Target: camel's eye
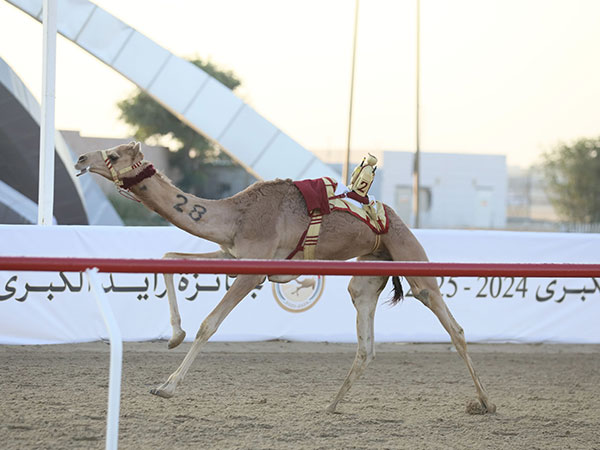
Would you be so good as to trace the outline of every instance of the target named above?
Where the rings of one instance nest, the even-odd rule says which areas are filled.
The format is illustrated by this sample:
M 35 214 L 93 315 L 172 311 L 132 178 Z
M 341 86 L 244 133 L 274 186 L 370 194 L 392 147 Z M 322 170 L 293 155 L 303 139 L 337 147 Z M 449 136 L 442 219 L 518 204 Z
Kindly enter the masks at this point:
M 112 154 L 108 155 L 108 157 L 112 162 L 113 160 L 113 162 L 118 160 L 119 158 L 119 156 L 115 154 Z

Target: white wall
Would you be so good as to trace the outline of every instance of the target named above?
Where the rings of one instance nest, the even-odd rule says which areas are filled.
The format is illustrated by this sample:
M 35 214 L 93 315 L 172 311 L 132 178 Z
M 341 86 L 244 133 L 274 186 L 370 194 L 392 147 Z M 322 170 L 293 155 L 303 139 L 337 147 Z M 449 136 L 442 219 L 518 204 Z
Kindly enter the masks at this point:
M 421 187 L 430 193 L 429 201 L 422 196 L 421 226 L 428 228 L 504 228 L 506 224 L 507 172 L 505 155 L 484 155 L 437 153 L 421 153 Z M 383 156 L 381 176 L 381 200 L 394 207 L 404 220 L 409 224 L 413 221 L 409 214 L 411 210 L 410 191 L 412 184 L 413 152 L 384 152 Z M 404 202 L 401 192 L 406 187 Z

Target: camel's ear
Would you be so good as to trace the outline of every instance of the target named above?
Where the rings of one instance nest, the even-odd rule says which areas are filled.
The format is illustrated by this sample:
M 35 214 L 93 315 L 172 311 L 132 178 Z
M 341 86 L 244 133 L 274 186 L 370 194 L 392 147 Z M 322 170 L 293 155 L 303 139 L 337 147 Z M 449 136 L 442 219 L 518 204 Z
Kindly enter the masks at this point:
M 141 144 L 142 143 L 133 141 L 128 144 L 128 148 L 125 150 L 130 156 L 134 158 L 139 154 L 141 154 Z M 142 157 L 143 159 L 143 154 Z
M 133 152 L 134 158 L 141 157 L 139 158 L 144 159 L 144 155 L 141 151 L 141 142 L 135 142 L 135 144 L 133 148 Z

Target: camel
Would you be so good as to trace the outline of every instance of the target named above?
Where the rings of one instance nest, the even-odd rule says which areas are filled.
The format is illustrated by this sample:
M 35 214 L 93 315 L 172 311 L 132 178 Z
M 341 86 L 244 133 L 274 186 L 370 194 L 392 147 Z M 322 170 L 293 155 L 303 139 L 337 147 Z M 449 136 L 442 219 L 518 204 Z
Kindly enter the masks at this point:
M 132 142 L 106 150 L 89 152 L 80 156 L 75 166 L 80 175 L 89 171 L 114 182 L 118 188 L 129 191 L 145 206 L 154 211 L 176 226 L 200 238 L 214 242 L 220 246 L 220 251 L 200 254 L 169 252 L 163 258 L 204 259 L 285 259 L 296 248 L 299 238 L 307 228 L 309 221 L 304 198 L 290 179 L 257 182 L 234 196 L 219 200 L 203 199 L 181 191 L 144 159 L 140 143 Z M 343 211 L 334 211 L 324 216 L 315 256 L 319 260 L 346 260 L 351 259 L 385 261 L 428 261 L 425 251 L 416 238 L 391 207 L 385 205 L 389 223 L 389 231 L 378 238 L 364 222 Z M 355 359 L 339 390 L 325 411 L 333 413 L 344 396 L 374 358 L 374 315 L 378 299 L 388 280 L 388 276 L 354 276 L 347 287 L 357 314 L 357 349 Z M 163 384 L 151 390 L 152 394 L 165 398 L 172 397 L 204 345 L 231 311 L 259 284 L 265 280 L 265 275 L 238 275 L 227 293 L 201 324 L 191 347 L 180 365 Z M 496 408 L 490 400 L 474 368 L 468 352 L 463 330 L 453 317 L 442 297 L 435 277 L 406 277 L 414 296 L 435 314 L 449 335 L 458 353 L 464 361 L 473 380 L 478 400 L 467 406 L 467 412 L 494 413 Z M 167 347 L 174 348 L 183 341 L 185 334 L 181 327 L 172 274 L 164 274 L 173 333 Z M 270 282 L 286 283 L 299 276 L 268 275 Z M 399 302 L 401 287 L 398 277 L 392 277 L 395 290 L 394 302 Z M 294 255 L 295 260 L 303 257 L 301 251 Z

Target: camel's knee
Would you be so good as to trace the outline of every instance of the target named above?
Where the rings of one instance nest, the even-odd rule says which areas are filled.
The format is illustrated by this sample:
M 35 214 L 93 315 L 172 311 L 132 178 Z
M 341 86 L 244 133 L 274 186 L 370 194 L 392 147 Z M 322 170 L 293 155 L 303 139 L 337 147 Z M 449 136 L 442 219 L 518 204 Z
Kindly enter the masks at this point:
M 457 350 L 461 354 L 466 351 L 467 347 L 467 344 L 463 328 L 459 325 L 457 324 L 456 323 L 453 343 Z
M 350 282 L 347 289 L 353 299 L 357 298 L 378 296 L 385 286 L 387 282 L 387 277 L 353 277 Z
M 373 361 L 375 357 L 374 353 L 361 348 L 357 351 L 356 358 L 360 363 L 362 365 L 366 367 L 369 363 Z
M 348 285 L 347 289 L 350 295 L 353 299 L 359 296 L 360 294 L 360 286 L 357 285 L 354 278 L 353 278 Z
M 204 322 L 203 322 L 200 327 L 196 335 L 195 339 L 198 340 L 204 339 L 207 340 L 214 332 L 210 326 Z
M 207 340 L 216 332 L 217 328 L 216 324 L 208 317 L 202 322 L 202 323 L 196 335 L 196 340 L 202 339 Z
M 378 277 L 373 277 L 357 276 L 352 278 L 348 286 L 348 291 L 353 298 L 359 298 L 372 295 L 376 292 L 379 284 L 377 280 Z

